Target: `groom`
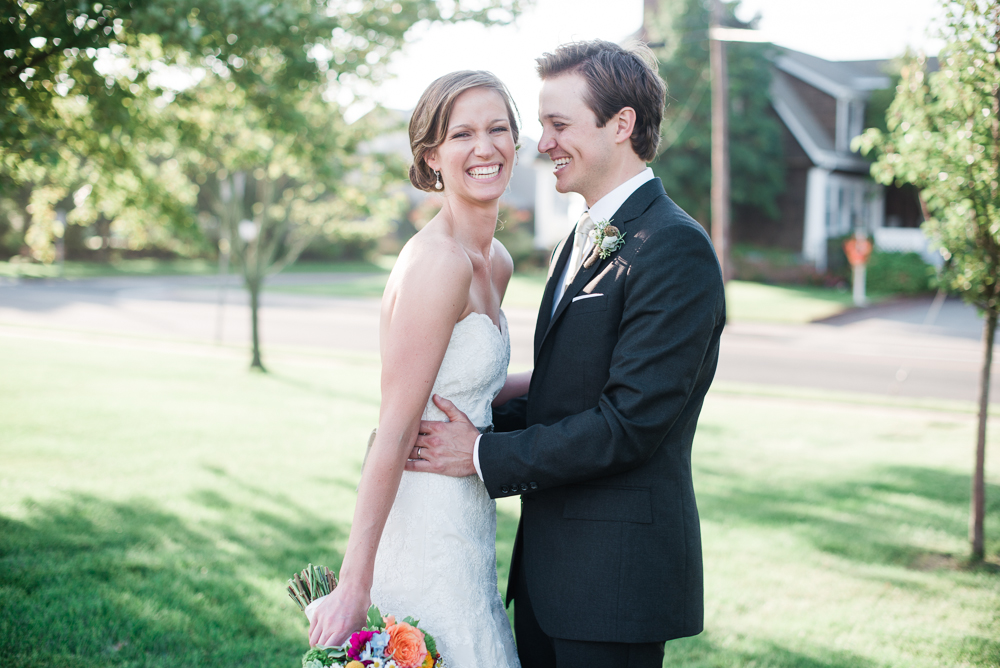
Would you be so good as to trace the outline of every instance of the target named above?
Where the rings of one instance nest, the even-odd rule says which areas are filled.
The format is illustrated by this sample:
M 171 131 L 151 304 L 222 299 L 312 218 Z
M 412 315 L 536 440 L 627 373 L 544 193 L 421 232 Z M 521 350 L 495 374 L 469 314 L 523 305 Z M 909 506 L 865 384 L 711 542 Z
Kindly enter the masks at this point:
M 617 666 L 660 668 L 665 640 L 699 634 L 703 627 L 702 565 L 699 522 L 692 482 L 691 451 L 699 413 L 716 368 L 725 314 L 723 283 L 711 243 L 702 228 L 669 198 L 646 164 L 655 157 L 666 91 L 650 51 L 643 46 L 627 49 L 606 41 L 568 43 L 537 60 L 542 81 L 539 116 L 544 129 L 538 148 L 554 161 L 558 192 L 580 192 L 589 207 L 573 234 L 555 250 L 536 325 L 534 347 L 535 364 L 528 393 L 493 411 L 496 432 L 483 435 L 448 400 L 435 397 L 451 422 L 424 422 L 408 469 L 462 476 L 478 473 L 492 498 L 521 494 L 522 508 L 508 586 L 508 602 L 514 599 L 518 650 L 524 667 Z M 620 242 L 608 226 L 595 233 L 605 250 L 602 256 L 587 231 L 606 221 L 623 236 Z

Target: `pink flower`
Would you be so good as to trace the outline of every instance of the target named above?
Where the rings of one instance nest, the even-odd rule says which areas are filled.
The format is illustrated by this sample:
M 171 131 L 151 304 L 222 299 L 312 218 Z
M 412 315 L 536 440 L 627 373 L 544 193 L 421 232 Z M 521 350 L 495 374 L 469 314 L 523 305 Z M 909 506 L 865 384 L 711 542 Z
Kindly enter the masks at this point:
M 361 653 L 374 634 L 372 631 L 358 631 L 351 636 L 349 642 L 348 655 L 350 659 L 361 661 Z

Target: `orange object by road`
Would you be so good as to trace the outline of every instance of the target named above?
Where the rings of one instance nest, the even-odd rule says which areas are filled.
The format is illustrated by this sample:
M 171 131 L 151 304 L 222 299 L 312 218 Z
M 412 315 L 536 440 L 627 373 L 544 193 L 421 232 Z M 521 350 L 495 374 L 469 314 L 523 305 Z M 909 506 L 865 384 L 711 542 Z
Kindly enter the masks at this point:
M 866 264 L 871 254 L 873 247 L 871 241 L 864 237 L 859 238 L 853 237 L 844 242 L 843 246 L 847 259 L 852 266 L 857 266 Z

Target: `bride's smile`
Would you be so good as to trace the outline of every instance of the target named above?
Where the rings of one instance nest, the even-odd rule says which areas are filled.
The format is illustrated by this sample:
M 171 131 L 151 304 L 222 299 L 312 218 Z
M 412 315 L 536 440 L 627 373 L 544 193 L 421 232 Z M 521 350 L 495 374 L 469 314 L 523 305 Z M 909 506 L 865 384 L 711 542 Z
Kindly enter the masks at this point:
M 515 154 L 515 146 L 506 105 L 503 98 L 498 92 L 484 88 L 474 88 L 464 92 L 456 99 L 449 118 L 444 141 L 427 156 L 427 164 L 440 174 L 444 195 L 476 203 L 494 202 L 505 190 L 509 181 Z

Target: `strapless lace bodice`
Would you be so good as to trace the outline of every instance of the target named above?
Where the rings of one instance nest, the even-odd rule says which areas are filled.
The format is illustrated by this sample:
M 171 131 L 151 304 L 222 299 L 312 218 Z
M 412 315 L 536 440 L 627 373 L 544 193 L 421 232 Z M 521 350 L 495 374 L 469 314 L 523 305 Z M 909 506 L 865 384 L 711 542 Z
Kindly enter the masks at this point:
M 457 479 L 428 473 L 404 472 L 392 509 L 386 523 L 377 552 L 371 599 L 385 613 L 401 617 L 414 616 L 435 639 L 448 668 L 519 668 L 513 637 L 497 586 L 495 544 L 496 522 L 495 504 L 477 475 Z M 456 323 L 432 391 L 452 401 L 480 429 L 492 424 L 491 403 L 504 384 L 510 351 L 506 320 L 501 311 L 499 330 L 485 314 L 473 313 Z M 446 416 L 430 400 L 422 416 L 427 420 L 447 420 Z
M 501 310 L 499 330 L 488 315 L 472 312 L 456 324 L 431 393 L 450 399 L 479 429 L 492 424 L 491 403 L 503 386 L 509 361 L 510 349 L 505 317 Z M 422 417 L 426 420 L 447 421 L 445 414 L 429 399 Z

